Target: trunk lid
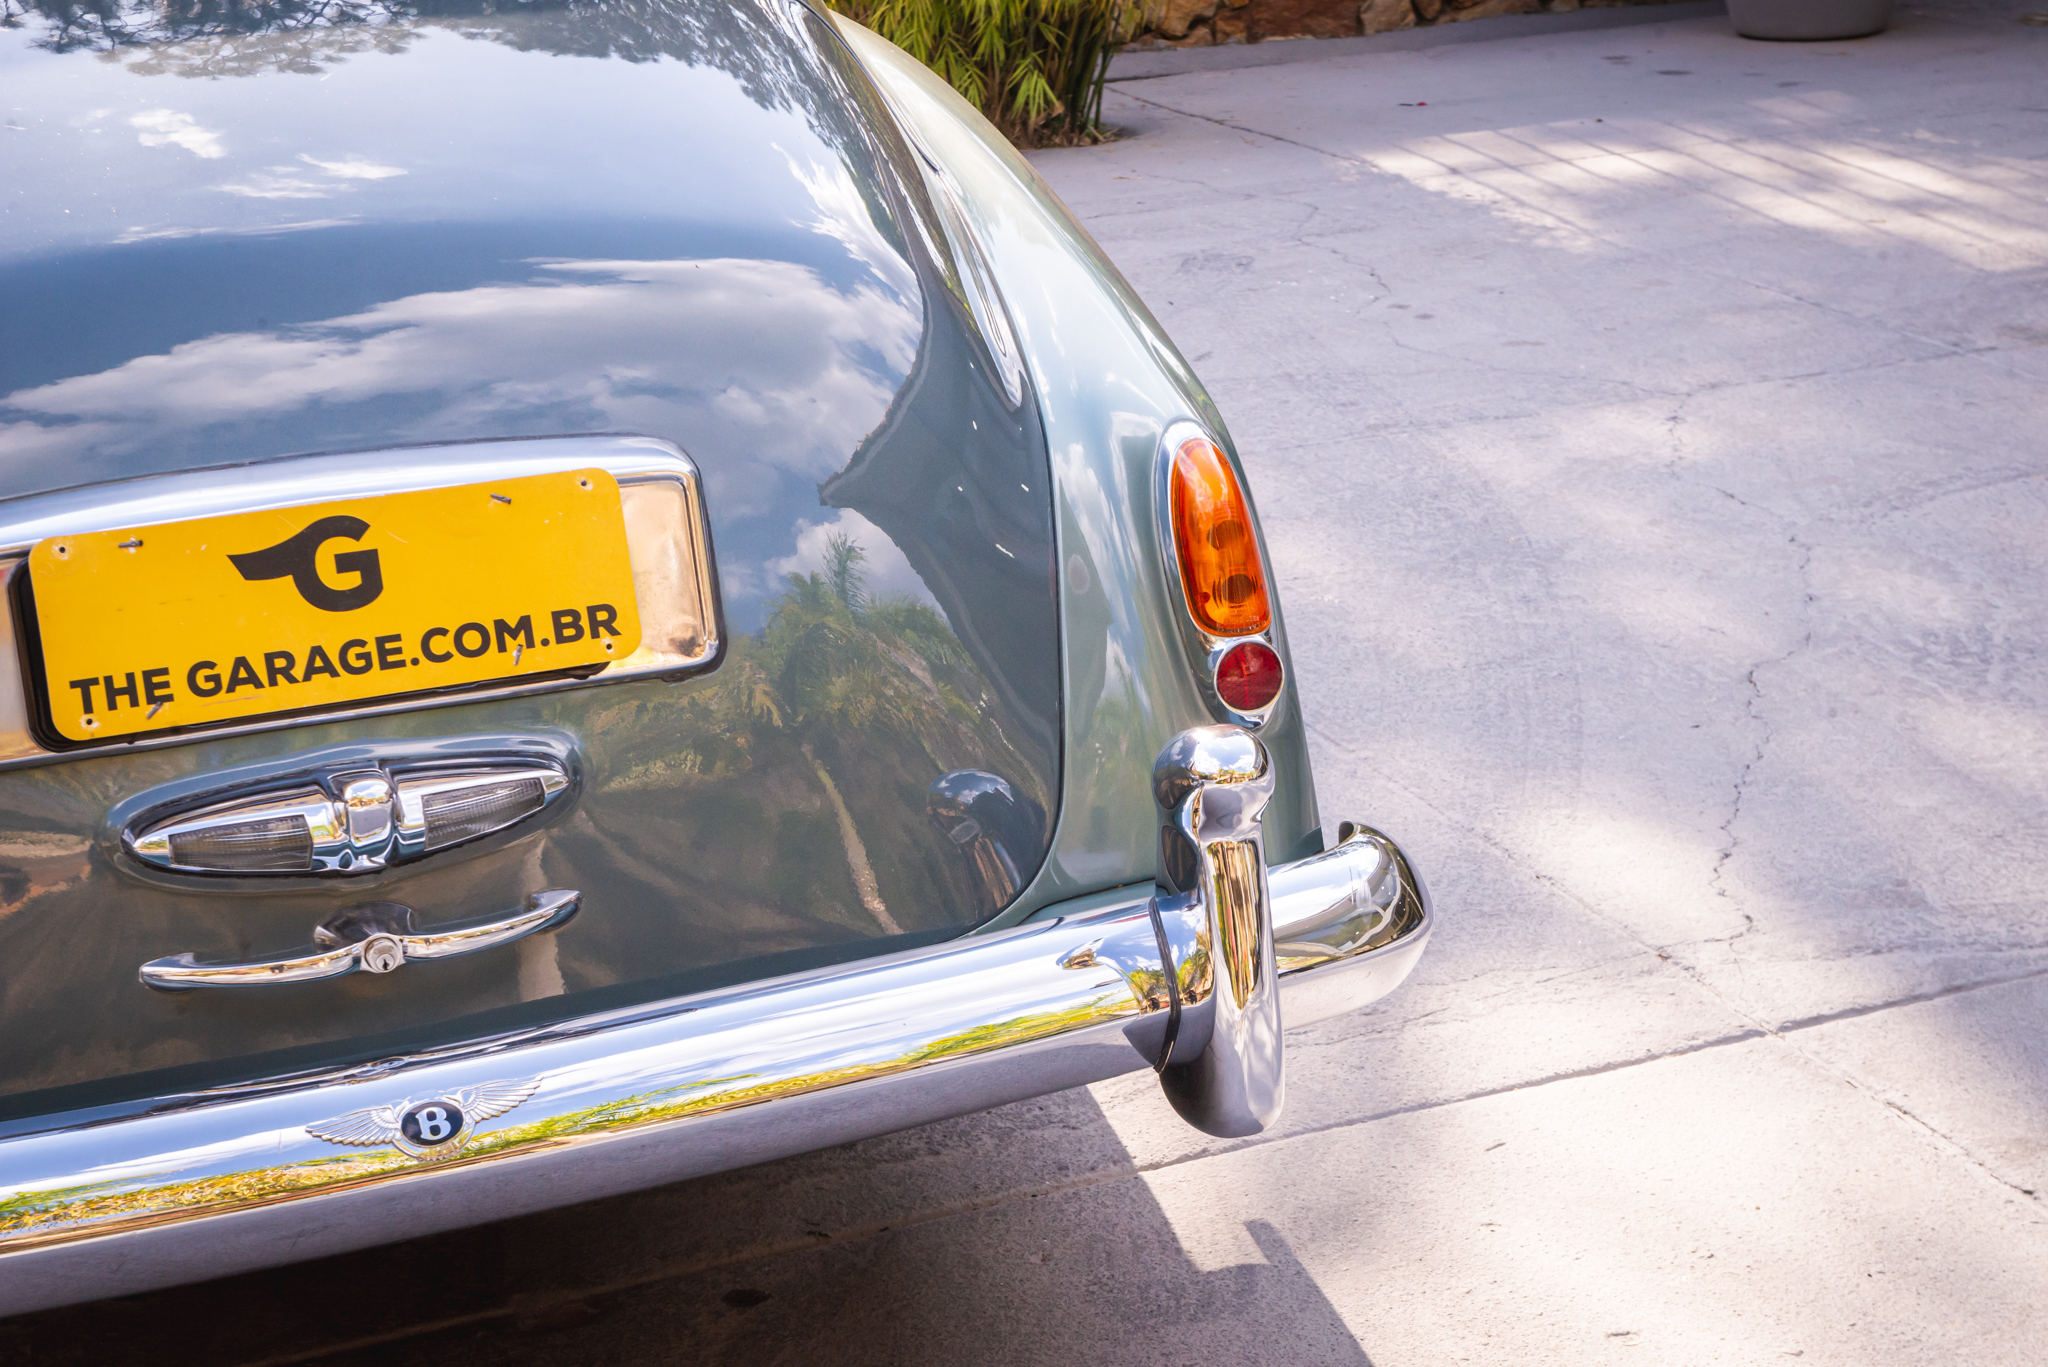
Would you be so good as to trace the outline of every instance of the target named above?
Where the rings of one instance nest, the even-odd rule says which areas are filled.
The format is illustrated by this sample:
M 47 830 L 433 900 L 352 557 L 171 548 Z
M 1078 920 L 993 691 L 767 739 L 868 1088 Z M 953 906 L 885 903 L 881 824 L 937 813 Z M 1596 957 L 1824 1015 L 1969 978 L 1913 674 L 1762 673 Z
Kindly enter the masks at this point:
M 52 507 L 128 497 L 149 477 L 257 484 L 309 454 L 358 451 L 400 468 L 422 447 L 486 480 L 541 438 L 622 433 L 674 444 L 694 462 L 711 567 L 704 653 L 660 670 L 603 674 L 562 692 L 440 695 L 365 715 L 333 712 L 61 752 L 27 735 L 34 690 L 0 712 L 0 1086 L 9 1116 L 108 1105 L 409 1051 L 959 934 L 1014 899 L 1045 856 L 1058 786 L 1058 644 L 1048 464 L 1032 396 L 1012 406 L 992 372 L 917 180 L 862 77 L 817 20 L 770 5 L 625 3 L 409 9 L 266 6 L 261 21 L 182 20 L 160 6 L 38 7 L 0 37 L 0 77 L 20 110 L 0 149 L 10 203 L 0 236 L 0 523 L 27 537 Z M 139 813 L 265 790 L 316 769 L 465 763 L 479 755 L 544 760 L 565 775 L 566 796 L 506 830 L 378 870 L 316 877 L 198 874 L 149 867 L 122 845 Z M 563 931 L 383 975 L 163 995 L 137 984 L 141 963 L 183 951 L 213 962 L 286 953 L 351 905 L 388 901 L 437 923 L 502 912 L 547 887 L 580 890 L 584 909 Z M 33 602 L 15 597 L 15 626 L 33 627 Z

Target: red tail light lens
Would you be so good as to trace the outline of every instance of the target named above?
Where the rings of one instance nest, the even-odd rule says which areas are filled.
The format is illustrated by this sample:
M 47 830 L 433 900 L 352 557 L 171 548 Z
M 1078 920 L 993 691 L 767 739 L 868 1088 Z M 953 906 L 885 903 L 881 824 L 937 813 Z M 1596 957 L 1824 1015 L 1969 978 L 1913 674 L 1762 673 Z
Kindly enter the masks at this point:
M 1171 516 L 1185 597 L 1196 622 L 1214 636 L 1254 635 L 1267 629 L 1270 620 L 1267 583 L 1245 499 L 1226 458 L 1208 439 L 1197 437 L 1184 441 L 1174 456 L 1171 479 Z
M 1276 653 L 1264 644 L 1255 641 L 1241 643 L 1227 652 L 1219 663 L 1216 675 L 1217 694 L 1231 707 L 1241 712 L 1256 712 L 1271 704 L 1281 689 L 1283 678 L 1282 664 Z

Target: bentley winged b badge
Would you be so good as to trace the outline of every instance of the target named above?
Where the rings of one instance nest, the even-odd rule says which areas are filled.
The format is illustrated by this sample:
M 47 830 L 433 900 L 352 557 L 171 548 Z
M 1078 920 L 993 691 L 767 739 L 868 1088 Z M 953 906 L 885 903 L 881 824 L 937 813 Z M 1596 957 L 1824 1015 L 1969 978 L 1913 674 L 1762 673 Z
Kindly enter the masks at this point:
M 540 1078 L 519 1081 L 498 1081 L 423 1099 L 409 1097 L 393 1104 L 354 1111 L 304 1127 L 314 1137 L 342 1145 L 369 1147 L 391 1144 L 411 1158 L 452 1156 L 472 1135 L 477 1125 L 523 1104 L 540 1087 Z

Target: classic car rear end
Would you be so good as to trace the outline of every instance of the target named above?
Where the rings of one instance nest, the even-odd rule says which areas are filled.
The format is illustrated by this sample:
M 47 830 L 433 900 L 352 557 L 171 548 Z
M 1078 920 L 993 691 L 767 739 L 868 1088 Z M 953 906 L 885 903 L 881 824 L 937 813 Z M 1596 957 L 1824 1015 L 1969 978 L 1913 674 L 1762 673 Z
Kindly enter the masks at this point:
M 924 71 L 875 38 L 797 5 L 672 3 L 268 9 L 243 23 L 161 9 L 38 10 L 0 37 L 10 203 L 0 238 L 0 546 L 8 588 L 0 703 L 0 1313 L 302 1258 L 744 1164 L 1152 1066 L 1184 1115 L 1215 1133 L 1256 1133 L 1279 1113 L 1286 1021 L 1347 1011 L 1396 986 L 1428 938 L 1428 908 L 1398 849 L 1362 827 L 1325 852 L 1275 594 L 1222 421 L 1156 324 L 1016 155 Z

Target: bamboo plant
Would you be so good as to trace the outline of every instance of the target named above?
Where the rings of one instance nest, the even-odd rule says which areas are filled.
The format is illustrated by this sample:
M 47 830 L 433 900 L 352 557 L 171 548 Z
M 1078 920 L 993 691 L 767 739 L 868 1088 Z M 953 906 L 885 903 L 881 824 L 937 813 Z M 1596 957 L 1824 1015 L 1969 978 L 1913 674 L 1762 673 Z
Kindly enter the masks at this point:
M 1101 140 L 1100 107 L 1110 56 L 1137 31 L 1146 0 L 826 0 L 832 7 L 881 34 L 933 69 L 1021 146 L 1069 145 Z

